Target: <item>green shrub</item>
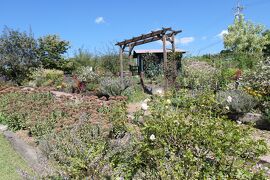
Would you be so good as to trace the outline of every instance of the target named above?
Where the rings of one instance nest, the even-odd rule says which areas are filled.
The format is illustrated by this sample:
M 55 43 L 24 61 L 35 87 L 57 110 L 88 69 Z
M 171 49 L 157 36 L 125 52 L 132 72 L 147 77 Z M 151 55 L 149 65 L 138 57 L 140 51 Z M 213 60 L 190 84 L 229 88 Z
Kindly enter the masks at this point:
M 105 77 L 101 79 L 100 84 L 100 88 L 99 90 L 101 94 L 109 96 L 118 96 L 123 94 L 124 90 L 131 86 L 131 80 L 128 78 L 124 78 L 123 83 L 122 85 L 121 82 L 121 78 L 111 77 Z
M 150 107 L 151 115 L 144 117 L 145 122 L 144 126 L 141 130 L 143 136 L 142 140 L 137 142 L 133 150 L 134 153 L 127 157 L 122 154 L 114 156 L 115 160 L 118 164 L 115 169 L 119 172 L 124 172 L 121 177 L 128 179 L 138 178 L 139 179 L 235 179 L 251 179 L 257 177 L 257 172 L 254 172 L 253 167 L 256 163 L 257 157 L 265 153 L 267 148 L 265 143 L 261 141 L 254 141 L 251 136 L 252 130 L 249 126 L 241 126 L 236 123 L 218 116 L 214 116 L 212 111 L 218 103 L 212 98 L 208 98 L 209 94 L 193 97 L 196 101 L 191 99 L 189 94 L 185 94 L 178 98 L 187 97 L 187 98 L 193 101 L 186 103 L 190 105 L 183 108 L 176 108 L 172 104 L 171 98 L 177 98 L 177 97 L 158 98 L 150 103 Z M 209 106 L 201 111 L 202 105 Z
M 219 81 L 219 76 L 220 72 L 216 69 L 205 62 L 195 61 L 187 61 L 184 65 L 182 75 L 179 75 L 177 82 L 181 85 L 179 86 L 184 87 L 192 89 L 200 89 L 198 90 L 207 89 L 211 89 L 216 90 L 214 89 L 219 89 L 220 86 Z
M 228 110 L 232 113 L 242 114 L 250 112 L 258 103 L 258 100 L 257 100 L 253 97 L 245 92 L 240 90 L 229 90 L 227 91 L 222 91 L 217 94 L 217 98 L 220 103 L 223 107 L 227 107 Z
M 137 85 L 133 85 L 124 90 L 122 94 L 120 94 L 127 97 L 129 102 L 139 102 L 147 98 L 147 94 L 145 93 L 144 92 L 141 86 L 142 85 L 135 84 Z
M 56 86 L 61 86 L 64 79 L 64 72 L 59 70 L 50 69 L 46 69 L 41 68 L 34 70 L 31 74 L 30 79 L 32 80 L 27 84 L 35 87 L 51 86 L 58 87 Z
M 76 71 L 76 75 L 77 75 L 79 80 L 87 83 L 93 83 L 97 84 L 99 82 L 98 75 L 93 71 L 92 67 L 88 67 L 90 66 L 86 67 L 82 67 L 80 68 Z
M 251 88 L 256 91 L 263 96 L 269 96 L 270 94 L 270 80 L 269 82 L 270 76 L 270 58 L 268 58 L 263 61 L 261 61 L 257 64 L 255 69 L 253 71 L 249 71 L 248 73 L 244 75 L 244 79 L 242 80 L 247 84 L 245 84 L 246 86 Z
M 96 125 L 86 124 L 77 125 L 71 129 L 66 129 L 59 133 L 48 134 L 42 142 L 41 145 L 42 150 L 52 159 L 58 163 L 59 167 L 58 172 L 61 178 L 74 179 L 83 179 L 88 177 L 92 179 L 99 179 L 103 177 L 103 174 L 101 174 L 102 166 L 104 166 L 103 162 L 104 152 L 106 151 L 107 143 L 102 133 L 105 130 Z

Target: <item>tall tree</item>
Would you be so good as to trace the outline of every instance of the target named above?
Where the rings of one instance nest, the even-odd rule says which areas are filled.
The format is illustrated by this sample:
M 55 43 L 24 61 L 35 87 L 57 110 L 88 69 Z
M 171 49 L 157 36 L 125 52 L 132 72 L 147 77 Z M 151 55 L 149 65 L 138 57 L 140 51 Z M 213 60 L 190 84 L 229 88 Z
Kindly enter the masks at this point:
M 69 47 L 69 42 L 67 41 L 61 40 L 59 36 L 55 35 L 48 35 L 38 39 L 39 45 L 38 54 L 44 68 L 53 69 L 62 69 L 62 66 L 65 65 L 66 62 L 64 60 L 63 54 L 66 53 Z
M 0 37 L 0 75 L 4 76 L 8 79 L 13 81 L 20 85 L 28 76 L 30 69 L 39 65 L 39 60 L 37 56 L 37 49 L 38 45 L 32 33 L 21 32 L 6 27 L 3 31 L 2 35 Z
M 265 46 L 265 49 L 263 50 L 264 56 L 269 57 L 270 57 L 270 30 L 268 30 L 264 32 L 263 35 L 267 38 L 268 42 Z
M 264 48 L 268 41 L 267 39 L 262 33 L 264 30 L 264 26 L 260 25 L 256 25 L 249 21 L 245 20 L 243 15 L 242 15 L 235 17 L 234 24 L 229 26 L 228 29 L 228 33 L 224 35 L 224 45 L 226 49 L 235 52 L 254 54 L 261 55 Z

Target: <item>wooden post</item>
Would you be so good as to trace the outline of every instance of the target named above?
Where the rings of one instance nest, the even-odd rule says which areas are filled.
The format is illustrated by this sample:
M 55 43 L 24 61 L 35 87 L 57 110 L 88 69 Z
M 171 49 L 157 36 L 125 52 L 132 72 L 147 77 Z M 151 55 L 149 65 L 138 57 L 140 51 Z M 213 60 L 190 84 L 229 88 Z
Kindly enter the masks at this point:
M 132 49 L 133 49 L 130 43 L 129 48 L 129 58 L 130 62 L 132 58 Z
M 172 42 L 172 51 L 174 54 L 176 49 L 175 46 L 175 34 L 173 33 L 171 38 Z
M 167 67 L 168 69 L 167 64 L 167 55 L 166 46 L 166 42 L 167 38 L 165 34 L 164 34 L 162 38 L 163 40 L 163 60 L 164 66 L 163 64 L 164 68 L 164 76 L 165 80 L 164 89 L 166 92 L 168 87 L 168 83 L 167 74 L 166 76 L 167 72 Z
M 123 82 L 124 81 L 123 77 L 124 79 L 123 74 L 123 49 L 120 45 L 119 57 L 120 55 L 120 72 L 121 84 L 123 87 Z

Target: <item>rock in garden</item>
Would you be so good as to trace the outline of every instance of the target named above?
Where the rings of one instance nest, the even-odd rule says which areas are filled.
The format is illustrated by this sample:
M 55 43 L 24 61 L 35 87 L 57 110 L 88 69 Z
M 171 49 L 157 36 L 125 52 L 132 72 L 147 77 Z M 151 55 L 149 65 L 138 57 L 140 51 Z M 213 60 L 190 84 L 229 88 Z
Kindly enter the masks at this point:
M 264 119 L 262 114 L 254 113 L 248 113 L 246 114 L 238 119 L 240 120 L 238 121 L 242 121 L 241 122 L 246 124 L 249 123 L 253 123 L 255 124 L 257 128 L 262 129 L 269 129 L 269 123 L 264 120 L 266 119 Z
M 3 132 L 7 130 L 8 128 L 9 127 L 5 125 L 1 125 L 0 123 L 0 132 Z

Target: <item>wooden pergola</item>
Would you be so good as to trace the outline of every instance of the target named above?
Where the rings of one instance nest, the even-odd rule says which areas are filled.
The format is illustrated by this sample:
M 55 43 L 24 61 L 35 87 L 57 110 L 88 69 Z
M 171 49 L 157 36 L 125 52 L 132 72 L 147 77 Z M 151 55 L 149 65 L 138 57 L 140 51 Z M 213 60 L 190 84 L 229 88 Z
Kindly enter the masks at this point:
M 163 44 L 163 50 L 164 68 L 163 66 L 164 72 L 167 72 L 168 63 L 167 56 L 166 42 L 168 41 L 171 43 L 172 47 L 172 52 L 174 53 L 176 48 L 175 45 L 175 37 L 177 34 L 182 32 L 182 30 L 172 30 L 172 28 L 162 28 L 161 30 L 153 31 L 152 32 L 147 34 L 143 34 L 139 36 L 131 38 L 132 39 L 125 40 L 121 42 L 116 43 L 116 45 L 120 47 L 119 55 L 120 57 L 120 75 L 122 83 L 123 85 L 123 54 L 124 52 L 128 52 L 128 56 L 130 60 L 132 57 L 132 52 L 134 48 L 134 47 L 148 43 L 160 40 L 162 40 Z M 165 75 L 165 83 L 164 85 L 165 91 L 168 87 L 168 80 Z M 126 48 L 128 48 L 128 51 L 125 51 Z

